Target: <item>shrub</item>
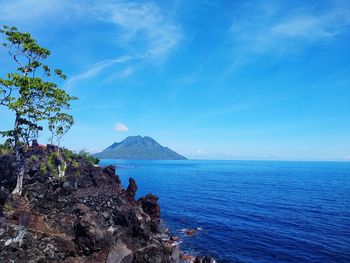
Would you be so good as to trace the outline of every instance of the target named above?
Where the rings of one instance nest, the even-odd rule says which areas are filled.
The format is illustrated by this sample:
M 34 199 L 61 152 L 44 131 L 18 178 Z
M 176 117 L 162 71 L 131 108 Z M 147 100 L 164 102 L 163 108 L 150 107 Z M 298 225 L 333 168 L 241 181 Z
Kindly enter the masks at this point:
M 88 162 L 89 163 L 93 165 L 98 165 L 100 161 L 98 158 L 85 151 L 84 152 L 83 150 L 79 152 L 78 156 L 82 158 Z
M 4 212 L 7 213 L 12 213 L 13 209 L 12 205 L 11 204 L 6 202 L 3 207 Z
M 72 159 L 76 157 L 76 154 L 72 151 L 68 149 L 64 148 L 62 148 L 62 153 L 64 157 L 68 160 Z
M 41 173 L 46 174 L 48 171 L 47 165 L 45 163 L 41 163 L 40 165 L 40 169 L 39 167 Z
M 61 166 L 61 160 L 60 162 L 59 156 L 57 152 L 53 152 L 49 157 L 47 163 L 48 168 L 54 177 L 58 175 L 58 171 L 57 169 L 60 164 Z
M 0 155 L 10 155 L 14 153 L 13 148 L 10 144 L 6 142 L 7 143 L 1 144 L 0 145 Z
M 38 162 L 39 160 L 39 158 L 35 155 L 34 154 L 30 156 L 29 160 L 33 162 Z
M 71 164 L 73 168 L 78 168 L 79 167 L 79 163 L 75 160 L 73 160 L 72 159 Z

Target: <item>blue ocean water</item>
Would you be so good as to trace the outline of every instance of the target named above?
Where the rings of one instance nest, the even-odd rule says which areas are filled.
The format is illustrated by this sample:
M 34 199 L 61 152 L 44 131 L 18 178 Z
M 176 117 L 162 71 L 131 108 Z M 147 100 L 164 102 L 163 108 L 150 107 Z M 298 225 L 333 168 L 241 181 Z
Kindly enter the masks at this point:
M 183 237 L 182 248 L 188 253 L 214 256 L 220 262 L 350 262 L 350 163 L 334 162 L 289 162 L 255 161 L 137 161 L 102 160 L 101 165 L 113 164 L 117 166 L 117 173 L 121 178 L 124 186 L 128 186 L 128 178 L 133 177 L 139 186 L 138 197 L 149 192 L 158 195 L 161 208 L 162 217 L 174 234 Z M 182 235 L 180 229 L 201 227 L 196 236 L 188 237 Z

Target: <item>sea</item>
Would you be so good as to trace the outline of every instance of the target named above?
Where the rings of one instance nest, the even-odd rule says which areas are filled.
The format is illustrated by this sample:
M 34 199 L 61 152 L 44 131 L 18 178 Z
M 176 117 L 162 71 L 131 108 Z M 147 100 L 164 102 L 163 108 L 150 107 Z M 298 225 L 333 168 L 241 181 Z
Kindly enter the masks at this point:
M 219 161 L 209 160 L 163 161 L 144 161 L 102 160 L 101 165 L 115 164 L 123 185 L 127 187 L 129 177 L 135 178 L 138 186 L 138 197 L 151 193 L 158 195 L 163 220 L 173 234 L 180 237 L 182 250 L 187 254 L 213 256 L 219 263 L 242 262 L 350 262 L 350 162 L 248 161 Z M 185 229 L 194 229 L 197 233 L 191 237 L 183 233 Z

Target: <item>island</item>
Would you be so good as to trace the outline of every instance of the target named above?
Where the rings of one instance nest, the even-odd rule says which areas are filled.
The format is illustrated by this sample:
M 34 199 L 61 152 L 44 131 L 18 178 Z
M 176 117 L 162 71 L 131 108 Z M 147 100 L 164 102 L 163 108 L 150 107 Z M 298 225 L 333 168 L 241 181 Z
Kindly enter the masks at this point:
M 102 159 L 115 159 L 138 160 L 186 160 L 187 158 L 166 147 L 164 147 L 152 138 L 147 136 L 143 137 L 139 135 L 137 136 L 130 136 L 119 142 L 114 143 L 110 146 L 101 152 L 94 154 L 95 157 Z

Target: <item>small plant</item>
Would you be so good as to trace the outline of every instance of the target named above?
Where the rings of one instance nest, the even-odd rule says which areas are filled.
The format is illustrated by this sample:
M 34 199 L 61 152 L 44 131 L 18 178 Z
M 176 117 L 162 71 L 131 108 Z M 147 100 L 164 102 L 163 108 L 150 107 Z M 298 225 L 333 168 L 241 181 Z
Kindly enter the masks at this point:
M 78 156 L 82 158 L 88 162 L 89 163 L 93 165 L 98 165 L 100 161 L 98 158 L 85 151 L 84 152 L 83 150 L 79 152 Z
M 13 210 L 13 208 L 11 204 L 6 202 L 3 207 L 3 211 L 7 214 L 12 214 Z
M 43 164 L 40 164 L 40 168 L 39 169 L 42 174 L 46 174 L 48 171 L 47 165 L 45 163 L 41 163 Z
M 38 162 L 39 160 L 39 158 L 35 155 L 34 154 L 30 156 L 29 160 L 32 162 Z
M 53 153 L 49 156 L 48 161 L 49 166 L 53 167 L 57 167 L 59 164 L 59 158 L 58 153 L 55 152 Z
M 79 163 L 75 160 L 73 160 L 72 159 L 71 164 L 73 168 L 78 168 L 79 167 Z
M 53 176 L 57 176 L 58 175 L 58 171 L 57 168 L 61 165 L 61 161 L 60 161 L 58 153 L 55 152 L 50 155 L 47 162 L 47 166 L 49 170 L 52 174 Z
M 9 155 L 13 154 L 13 148 L 10 144 L 6 142 L 5 144 L 0 144 L 0 155 Z
M 76 154 L 72 151 L 68 149 L 64 148 L 63 147 L 62 152 L 64 157 L 69 160 L 75 158 L 76 156 Z

